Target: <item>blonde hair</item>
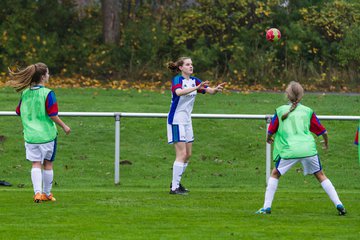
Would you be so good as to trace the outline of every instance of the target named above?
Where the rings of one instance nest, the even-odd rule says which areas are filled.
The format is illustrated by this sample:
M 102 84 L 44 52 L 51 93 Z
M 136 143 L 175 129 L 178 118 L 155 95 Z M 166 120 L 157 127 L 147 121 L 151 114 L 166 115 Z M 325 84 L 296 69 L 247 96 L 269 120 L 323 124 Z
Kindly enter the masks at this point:
M 15 71 L 12 71 L 9 67 L 9 71 L 10 79 L 11 79 L 8 84 L 9 85 L 15 88 L 17 92 L 23 91 L 26 88 L 32 85 L 33 84 L 37 84 L 41 81 L 41 77 L 45 75 L 47 72 L 48 67 L 43 63 L 38 63 L 30 65 L 23 69 Z
M 177 73 L 181 71 L 179 68 L 179 67 L 183 65 L 185 60 L 188 59 L 192 59 L 189 57 L 180 57 L 176 62 L 172 62 L 172 61 L 167 63 L 167 68 L 172 72 Z
M 291 81 L 288 85 L 285 91 L 286 96 L 292 104 L 288 112 L 284 114 L 281 118 L 283 120 L 285 120 L 292 111 L 294 111 L 298 104 L 301 100 L 304 94 L 304 90 L 300 83 L 293 81 Z

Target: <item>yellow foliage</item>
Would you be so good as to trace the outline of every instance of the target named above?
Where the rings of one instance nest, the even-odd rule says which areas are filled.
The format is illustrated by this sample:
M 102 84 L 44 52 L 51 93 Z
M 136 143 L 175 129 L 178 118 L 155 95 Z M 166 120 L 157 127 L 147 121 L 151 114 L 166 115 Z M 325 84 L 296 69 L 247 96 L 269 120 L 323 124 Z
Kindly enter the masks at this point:
M 2 39 L 5 43 L 8 39 L 8 36 L 7 31 L 4 31 L 2 37 Z
M 144 91 L 152 91 L 164 94 L 171 89 L 171 80 L 165 82 L 161 81 L 129 81 L 124 79 L 116 80 L 104 80 L 102 81 L 88 77 L 78 75 L 74 75 L 72 78 L 56 76 L 51 76 L 49 82 L 46 86 L 50 88 L 85 88 L 108 89 L 114 89 L 126 91 L 132 89 L 140 93 Z M 283 91 L 286 86 L 279 87 L 279 86 L 267 87 L 261 84 L 250 85 L 242 84 L 244 79 L 246 79 L 247 74 L 246 70 L 234 70 L 233 71 L 235 76 L 226 81 L 225 91 L 222 94 L 231 94 L 231 92 L 240 92 L 243 94 L 247 94 L 254 91 L 265 91 L 269 90 L 278 91 Z M 327 72 L 323 72 L 320 77 L 314 80 L 314 84 L 309 85 L 303 84 L 307 91 L 319 91 L 319 87 L 315 83 L 320 83 L 328 78 L 333 83 L 339 83 L 340 79 L 338 77 Z M 6 72 L 0 72 L 0 87 L 5 87 L 6 83 L 10 80 Z M 210 81 L 210 87 L 214 87 L 224 80 L 219 80 L 217 81 Z M 333 86 L 329 86 L 325 91 L 337 91 L 338 89 Z M 350 91 L 346 86 L 341 89 L 341 91 Z M 97 96 L 99 92 L 94 92 L 93 95 Z

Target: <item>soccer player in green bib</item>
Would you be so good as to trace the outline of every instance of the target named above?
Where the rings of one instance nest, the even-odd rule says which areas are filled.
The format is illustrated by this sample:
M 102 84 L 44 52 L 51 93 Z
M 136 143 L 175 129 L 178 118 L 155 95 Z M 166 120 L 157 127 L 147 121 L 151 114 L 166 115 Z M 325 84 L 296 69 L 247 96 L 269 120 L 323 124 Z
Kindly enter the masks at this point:
M 268 130 L 267 141 L 270 144 L 274 143 L 273 157 L 275 162 L 275 168 L 273 169 L 267 185 L 263 207 L 256 212 L 258 214 L 270 214 L 272 202 L 277 189 L 280 176 L 284 175 L 290 168 L 299 162 L 303 165 L 304 175 L 313 174 L 320 183 L 322 187 L 328 195 L 338 211 L 339 215 L 345 215 L 346 211 L 332 183 L 323 173 L 314 138 L 311 133 L 323 136 L 324 142 L 324 148 L 328 149 L 328 142 L 327 131 L 321 124 L 317 117 L 311 108 L 303 105 L 300 102 L 304 94 L 302 86 L 297 82 L 291 81 L 287 87 L 285 92 L 290 104 L 281 106 L 276 109 L 276 113 L 273 117 Z M 275 140 L 273 137 L 275 134 Z
M 15 112 L 21 117 L 25 142 L 26 155 L 26 159 L 32 162 L 31 176 L 34 192 L 34 202 L 39 203 L 43 201 L 57 201 L 51 192 L 53 179 L 53 162 L 55 159 L 57 144 L 56 138 L 58 133 L 55 123 L 59 125 L 67 135 L 71 130 L 58 116 L 58 107 L 55 95 L 53 91 L 45 87 L 49 79 L 49 71 L 47 66 L 43 63 L 37 63 L 29 66 L 24 69 L 17 71 L 10 71 L 11 80 L 10 85 L 14 87 L 17 92 L 21 92 L 21 98 Z

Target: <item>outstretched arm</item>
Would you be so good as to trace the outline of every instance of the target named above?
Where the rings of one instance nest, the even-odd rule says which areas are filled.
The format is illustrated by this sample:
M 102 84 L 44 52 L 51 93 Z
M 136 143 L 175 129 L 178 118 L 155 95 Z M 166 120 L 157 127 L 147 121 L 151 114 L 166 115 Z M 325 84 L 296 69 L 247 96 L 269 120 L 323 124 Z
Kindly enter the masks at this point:
M 206 93 L 213 94 L 215 94 L 219 92 L 222 92 L 223 89 L 225 84 L 227 83 L 225 82 L 224 82 L 220 84 L 214 88 L 211 88 L 209 87 L 205 89 Z
M 179 96 L 185 95 L 194 91 L 196 91 L 202 88 L 208 84 L 210 82 L 206 81 L 203 81 L 205 82 L 202 82 L 198 85 L 197 86 L 188 88 L 182 89 L 179 88 L 175 90 L 176 95 Z

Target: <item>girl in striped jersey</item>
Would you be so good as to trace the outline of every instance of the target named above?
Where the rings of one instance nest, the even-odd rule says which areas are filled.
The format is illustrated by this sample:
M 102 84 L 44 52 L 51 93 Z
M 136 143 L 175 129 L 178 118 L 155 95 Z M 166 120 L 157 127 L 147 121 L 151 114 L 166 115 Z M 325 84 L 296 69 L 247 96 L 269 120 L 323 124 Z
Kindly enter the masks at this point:
M 179 75 L 174 76 L 172 80 L 172 99 L 170 109 L 167 120 L 167 124 L 168 144 L 174 144 L 176 156 L 173 166 L 173 175 L 170 187 L 170 194 L 185 194 L 189 191 L 180 184 L 181 178 L 188 164 L 189 159 L 192 153 L 192 145 L 194 138 L 192 125 L 191 114 L 197 93 L 203 93 L 215 94 L 222 91 L 225 84 L 224 82 L 213 88 L 208 87 L 208 81 L 203 82 L 198 78 L 191 76 L 193 73 L 193 66 L 191 58 L 187 57 L 181 57 L 175 62 L 168 62 L 168 67 L 173 73 L 177 73 Z
M 49 79 L 49 71 L 47 66 L 43 63 L 37 63 L 29 66 L 24 69 L 15 72 L 10 70 L 10 76 L 11 78 L 10 85 L 14 87 L 17 92 L 21 92 L 21 98 L 15 112 L 21 117 L 25 142 L 26 159 L 32 162 L 31 177 L 34 190 L 34 202 L 38 203 L 42 201 L 56 201 L 51 192 L 53 177 L 53 162 L 55 158 L 57 143 L 57 130 L 55 123 L 63 129 L 66 134 L 69 134 L 71 130 L 58 116 L 58 107 L 55 95 L 53 91 L 45 87 Z

